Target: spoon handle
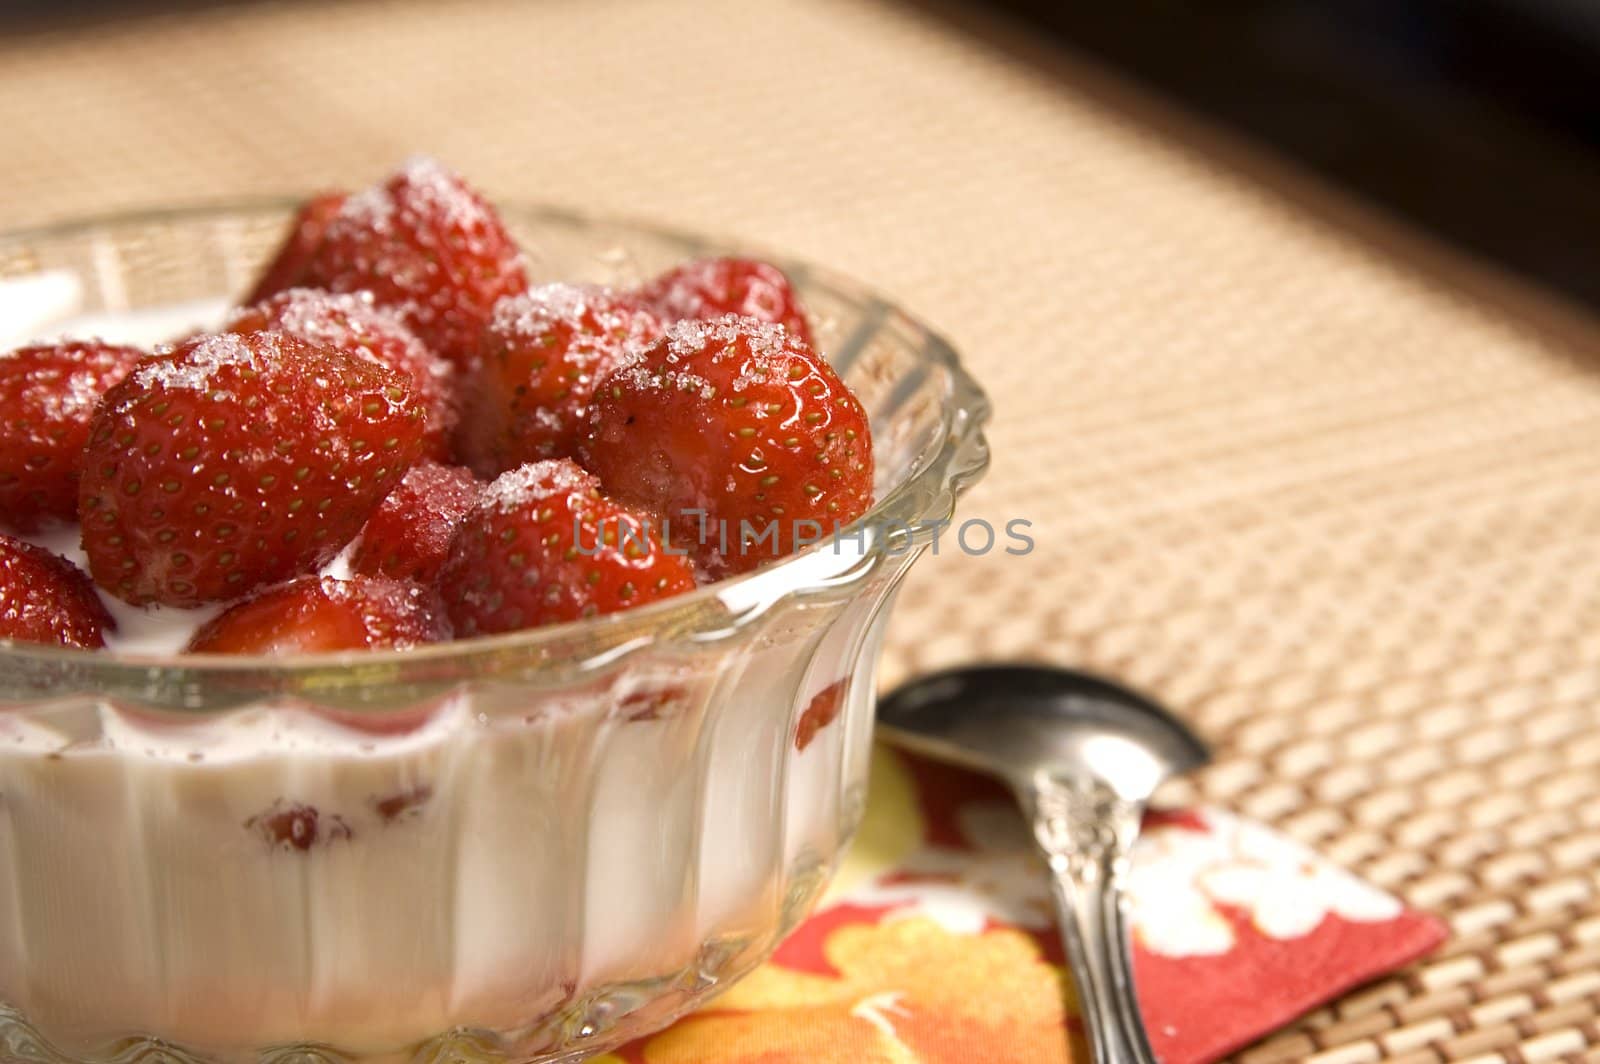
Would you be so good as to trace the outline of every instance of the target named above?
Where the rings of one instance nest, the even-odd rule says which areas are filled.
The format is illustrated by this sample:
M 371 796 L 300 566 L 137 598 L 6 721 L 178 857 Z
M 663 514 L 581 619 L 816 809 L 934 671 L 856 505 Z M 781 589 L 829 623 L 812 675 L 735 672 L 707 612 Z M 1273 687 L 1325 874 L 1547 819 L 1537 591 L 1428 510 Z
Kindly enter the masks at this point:
M 1121 882 L 1127 866 L 1127 854 L 1139 832 L 1141 809 L 1094 782 L 1037 776 L 1020 796 L 1031 815 L 1035 837 L 1049 860 L 1061 933 L 1096 1064 L 1155 1064 L 1135 995 L 1128 935 L 1122 904 Z

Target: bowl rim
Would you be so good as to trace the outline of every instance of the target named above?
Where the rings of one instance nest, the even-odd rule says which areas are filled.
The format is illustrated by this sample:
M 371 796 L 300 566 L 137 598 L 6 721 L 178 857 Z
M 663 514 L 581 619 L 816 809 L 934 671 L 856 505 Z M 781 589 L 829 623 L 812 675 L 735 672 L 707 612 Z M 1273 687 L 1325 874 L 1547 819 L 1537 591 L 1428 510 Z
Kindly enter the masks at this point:
M 922 365 L 945 374 L 948 383 L 940 404 L 941 440 L 918 455 L 912 466 L 863 516 L 836 535 L 831 553 L 826 539 L 753 571 L 628 611 L 555 625 L 407 648 L 291 655 L 148 654 L 60 647 L 0 640 L 0 667 L 26 665 L 38 675 L 70 674 L 73 682 L 123 690 L 149 686 L 152 680 L 202 685 L 217 680 L 277 679 L 296 689 L 315 688 L 336 674 L 366 678 L 358 682 L 393 683 L 392 673 L 425 680 L 433 667 L 449 662 L 452 674 L 475 663 L 543 668 L 565 664 L 588 672 L 668 638 L 703 646 L 733 637 L 787 605 L 821 603 L 846 598 L 889 558 L 917 554 L 929 543 L 935 522 L 951 520 L 958 499 L 988 469 L 989 447 L 983 430 L 993 411 L 987 396 L 945 337 L 873 288 L 845 274 L 740 239 L 668 225 L 627 215 L 532 201 L 496 201 L 500 214 L 539 223 L 631 232 L 680 247 L 686 256 L 757 255 L 776 264 L 804 287 L 822 288 L 861 306 L 872 331 L 857 330 L 828 361 L 856 352 L 878 330 L 893 325 L 916 341 L 907 344 Z M 85 215 L 0 232 L 0 247 L 90 234 L 98 229 L 206 221 L 270 213 L 288 215 L 305 200 L 305 195 L 225 199 Z M 840 553 L 840 540 L 860 541 L 860 555 Z

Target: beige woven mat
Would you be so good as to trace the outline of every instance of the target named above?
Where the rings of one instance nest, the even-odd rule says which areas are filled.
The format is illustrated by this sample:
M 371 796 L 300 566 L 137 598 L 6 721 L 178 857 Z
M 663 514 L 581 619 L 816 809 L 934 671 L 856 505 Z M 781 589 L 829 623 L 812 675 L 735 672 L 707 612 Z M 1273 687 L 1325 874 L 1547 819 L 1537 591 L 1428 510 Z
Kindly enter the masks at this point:
M 971 37 L 917 8 L 844 2 L 269 4 L 0 41 L 1 226 L 93 211 L 363 181 L 415 148 L 443 155 L 502 198 L 553 199 L 741 234 L 875 281 L 955 339 L 995 397 L 994 470 L 966 507 L 968 516 L 1032 519 L 1039 549 L 1029 558 L 942 556 L 922 564 L 898 614 L 889 675 L 979 656 L 1040 656 L 1112 671 L 1175 701 L 1216 739 L 1221 762 L 1199 782 L 1204 796 L 1278 825 L 1451 920 L 1457 935 L 1439 958 L 1339 1004 L 1242 1056 L 1250 1062 L 1600 1059 L 1600 342 L 1589 328 L 1282 178 L 1061 57 L 1005 36 Z

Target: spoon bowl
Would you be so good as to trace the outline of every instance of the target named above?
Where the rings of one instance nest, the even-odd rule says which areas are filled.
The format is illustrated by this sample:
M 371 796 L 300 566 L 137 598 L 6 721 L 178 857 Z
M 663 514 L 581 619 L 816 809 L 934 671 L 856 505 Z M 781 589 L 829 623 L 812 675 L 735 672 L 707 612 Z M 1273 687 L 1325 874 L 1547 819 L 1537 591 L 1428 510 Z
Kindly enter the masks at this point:
M 1097 1064 L 1155 1064 L 1135 995 L 1122 883 L 1147 802 L 1165 779 L 1197 769 L 1209 761 L 1208 747 L 1183 722 L 1152 700 L 1105 678 L 1049 666 L 995 665 L 956 669 L 912 681 L 881 700 L 877 716 L 882 737 L 915 753 L 994 776 L 1009 784 L 1033 826 L 1034 836 L 1051 869 L 1062 936 Z
M 921 678 L 897 689 L 880 702 L 876 719 L 886 738 L 902 748 L 1019 784 L 1032 780 L 1039 772 L 1088 774 L 1105 778 L 1126 800 L 1147 800 L 1163 779 L 1195 770 L 1211 759 L 1205 743 L 1171 712 L 1149 698 L 1105 678 L 1057 667 L 1030 665 L 993 665 L 955 669 Z

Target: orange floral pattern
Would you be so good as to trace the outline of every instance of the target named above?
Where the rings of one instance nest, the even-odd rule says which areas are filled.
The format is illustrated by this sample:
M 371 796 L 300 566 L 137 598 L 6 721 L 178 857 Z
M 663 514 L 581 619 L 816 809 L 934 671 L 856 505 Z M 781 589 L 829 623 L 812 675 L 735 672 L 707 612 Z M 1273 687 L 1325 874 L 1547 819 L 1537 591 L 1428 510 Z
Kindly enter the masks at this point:
M 646 1064 L 702 1064 L 710 1060 L 757 1064 L 977 1064 L 992 1060 L 1063 1064 L 1076 1058 L 1068 1047 L 1068 993 L 1059 969 L 1045 962 L 1030 937 L 1005 929 L 974 936 L 953 934 L 932 921 L 918 919 L 842 926 L 829 935 L 824 954 L 838 975 L 813 974 L 769 965 L 736 987 L 716 1005 L 649 1041 L 634 1058 Z M 995 1047 L 997 1055 L 985 1056 L 980 1047 Z
M 597 1064 L 1062 1064 L 1089 1059 L 1051 918 L 1047 881 L 1005 793 L 974 777 L 879 750 L 873 766 L 873 797 L 856 845 L 818 911 L 758 970 L 704 1010 L 604 1058 Z M 1155 817 L 1136 857 L 1135 939 L 1141 1001 L 1163 1064 L 1205 1064 L 1345 990 L 1428 952 L 1444 938 L 1442 926 L 1265 829 L 1214 810 Z

